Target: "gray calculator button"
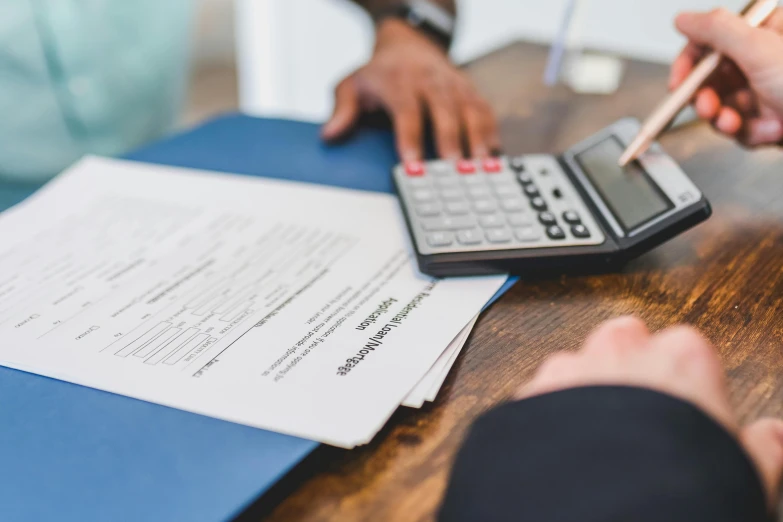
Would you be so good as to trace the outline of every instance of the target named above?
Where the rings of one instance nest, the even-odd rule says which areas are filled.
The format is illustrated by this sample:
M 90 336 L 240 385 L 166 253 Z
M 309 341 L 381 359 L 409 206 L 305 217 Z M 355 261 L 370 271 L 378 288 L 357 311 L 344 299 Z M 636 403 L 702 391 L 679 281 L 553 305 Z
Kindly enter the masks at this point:
M 556 225 L 557 221 L 556 216 L 550 212 L 546 211 L 540 213 L 538 217 L 540 223 L 547 226 Z
M 458 232 L 457 236 L 457 240 L 460 244 L 465 245 L 473 245 L 480 244 L 483 239 L 481 233 L 476 229 L 472 229 L 468 230 L 463 230 Z
M 523 211 L 526 207 L 525 202 L 521 199 L 501 199 L 500 204 L 502 209 L 507 212 L 518 212 Z
M 427 178 L 417 177 L 415 178 L 408 178 L 407 183 L 410 187 L 415 188 L 429 188 L 429 182 Z
M 449 188 L 458 187 L 459 183 L 457 176 L 449 176 L 447 177 L 441 177 L 436 180 L 437 185 L 442 188 Z
M 540 194 L 538 189 L 535 185 L 529 184 L 524 187 L 524 191 L 527 196 L 532 198 L 534 197 L 538 197 Z
M 439 216 L 441 211 L 440 206 L 435 203 L 431 203 L 427 204 L 421 204 L 416 206 L 416 213 L 421 217 L 430 217 Z
M 458 202 L 451 202 L 447 203 L 445 207 L 448 214 L 453 215 L 464 215 L 470 213 L 470 205 L 465 201 Z
M 490 214 L 488 215 L 484 215 L 479 217 L 479 223 L 481 227 L 486 228 L 499 228 L 505 226 L 505 222 L 501 215 L 495 214 Z
M 484 185 L 484 179 L 477 175 L 466 175 L 462 177 L 463 181 L 465 185 L 470 186 L 479 186 Z
M 448 232 L 435 232 L 427 235 L 427 241 L 430 246 L 435 247 L 442 247 L 449 246 L 454 242 L 454 237 L 452 233 Z
M 497 207 L 494 201 L 488 200 L 480 200 L 474 202 L 474 209 L 477 213 L 482 214 L 487 214 L 494 213 Z
M 489 183 L 495 186 L 510 185 L 515 185 L 515 181 L 513 175 L 507 172 L 495 174 L 489 177 Z
M 505 243 L 510 242 L 512 238 L 510 230 L 503 228 L 499 228 L 497 229 L 491 229 L 487 230 L 485 234 L 488 241 L 492 243 Z
M 571 230 L 572 234 L 577 238 L 589 238 L 591 235 L 589 230 L 582 224 L 572 225 Z
M 435 200 L 435 194 L 433 191 L 425 189 L 417 189 L 412 192 L 412 197 L 414 201 L 419 202 L 429 202 Z
M 463 193 L 461 189 L 455 188 L 448 188 L 441 190 L 440 194 L 442 198 L 446 201 L 461 201 L 463 198 Z
M 538 227 L 530 226 L 523 226 L 521 227 L 515 228 L 514 232 L 517 239 L 522 242 L 529 242 L 538 241 L 541 237 L 541 233 Z
M 532 207 L 536 210 L 540 211 L 544 211 L 548 208 L 546 203 L 543 198 L 539 197 L 535 197 L 530 200 L 530 203 Z
M 433 163 L 428 166 L 428 171 L 433 174 L 437 176 L 447 176 L 453 173 L 453 169 L 448 163 L 444 162 L 445 163 Z
M 519 187 L 511 184 L 504 184 L 495 186 L 495 194 L 500 198 L 510 198 L 518 196 L 521 194 Z
M 458 217 L 447 217 L 422 221 L 423 228 L 427 231 L 440 231 L 465 229 L 474 227 L 476 223 L 474 218 L 471 216 L 460 216 Z
M 508 214 L 508 223 L 513 227 L 522 227 L 529 226 L 533 224 L 533 220 L 530 214 L 520 213 Z
M 581 223 L 581 219 L 578 213 L 572 210 L 564 212 L 562 216 L 565 222 L 569 224 L 575 225 Z
M 565 239 L 566 235 L 562 228 L 556 225 L 551 226 L 547 227 L 546 232 L 550 239 L 556 240 L 560 240 Z
M 473 199 L 484 199 L 490 197 L 491 193 L 488 187 L 484 186 L 473 186 L 468 189 L 469 196 Z

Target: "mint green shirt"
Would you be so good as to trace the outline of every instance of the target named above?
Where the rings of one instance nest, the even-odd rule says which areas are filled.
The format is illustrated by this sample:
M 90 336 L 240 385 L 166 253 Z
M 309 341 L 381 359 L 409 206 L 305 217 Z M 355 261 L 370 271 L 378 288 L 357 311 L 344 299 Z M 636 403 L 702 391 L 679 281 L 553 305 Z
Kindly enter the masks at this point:
M 161 135 L 174 123 L 183 100 L 188 72 L 188 47 L 190 35 L 191 0 L 0 0 L 0 180 L 39 182 L 50 178 L 85 154 L 118 155 Z

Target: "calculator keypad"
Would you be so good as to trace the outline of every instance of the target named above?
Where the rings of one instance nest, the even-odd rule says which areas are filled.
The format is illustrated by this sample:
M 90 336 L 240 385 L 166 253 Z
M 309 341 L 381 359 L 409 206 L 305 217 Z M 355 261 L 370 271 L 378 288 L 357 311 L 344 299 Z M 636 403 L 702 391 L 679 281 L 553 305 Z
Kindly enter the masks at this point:
M 419 165 L 415 164 L 397 168 L 395 174 L 402 201 L 408 211 L 418 249 L 424 255 L 444 253 L 556 247 L 600 244 L 605 241 L 604 235 L 578 193 L 553 157 L 541 155 L 459 162 L 437 161 Z

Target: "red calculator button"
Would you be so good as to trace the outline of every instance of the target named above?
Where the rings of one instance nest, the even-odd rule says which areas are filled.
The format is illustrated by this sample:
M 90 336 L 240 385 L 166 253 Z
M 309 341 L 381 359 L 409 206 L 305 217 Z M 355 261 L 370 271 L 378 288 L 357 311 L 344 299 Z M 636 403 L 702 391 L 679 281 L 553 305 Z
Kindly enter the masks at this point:
M 470 160 L 459 160 L 457 163 L 457 171 L 462 174 L 472 174 L 476 172 L 476 166 L 474 162 Z
M 406 172 L 408 176 L 414 177 L 423 176 L 425 173 L 425 167 L 423 162 L 419 161 L 408 161 L 405 165 Z
M 501 172 L 502 168 L 502 164 L 498 158 L 488 158 L 483 161 L 483 168 L 484 172 L 489 173 L 497 173 Z

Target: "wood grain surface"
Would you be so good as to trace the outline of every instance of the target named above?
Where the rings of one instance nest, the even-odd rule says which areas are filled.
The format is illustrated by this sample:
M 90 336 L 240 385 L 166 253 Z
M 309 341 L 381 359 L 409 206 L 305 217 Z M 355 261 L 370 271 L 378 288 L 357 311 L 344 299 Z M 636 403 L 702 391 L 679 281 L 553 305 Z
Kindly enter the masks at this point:
M 729 374 L 731 398 L 744 422 L 765 415 L 783 416 L 783 168 L 783 152 L 778 150 L 746 151 L 712 132 L 708 125 L 699 124 L 671 132 L 661 140 L 666 150 L 674 156 L 714 205 L 712 219 L 630 264 L 621 273 L 584 277 L 569 277 L 517 285 L 482 316 L 436 402 L 418 410 L 401 408 L 370 445 L 350 451 L 321 447 L 243 515 L 241 520 L 302 521 L 433 521 L 446 483 L 451 462 L 467 428 L 477 416 L 503 401 L 530 377 L 544 358 L 558 350 L 575 350 L 593 328 L 606 319 L 623 314 L 636 314 L 657 330 L 683 321 L 700 327 L 717 348 Z M 623 116 L 644 117 L 665 92 L 667 67 L 629 61 L 620 92 L 610 96 L 575 95 L 563 87 L 547 88 L 541 83 L 547 49 L 519 42 L 471 64 L 468 69 L 501 118 L 505 149 L 507 153 L 559 152 Z

